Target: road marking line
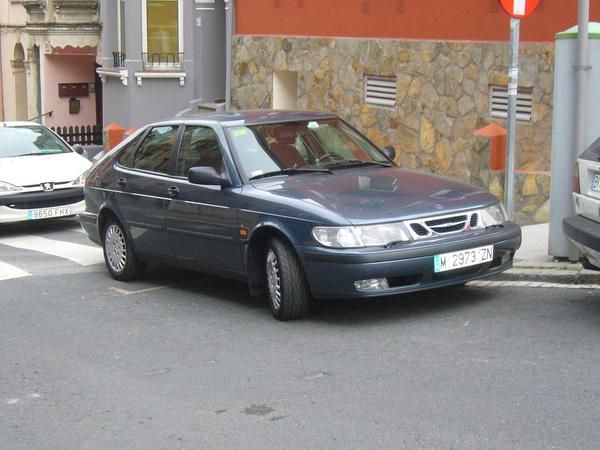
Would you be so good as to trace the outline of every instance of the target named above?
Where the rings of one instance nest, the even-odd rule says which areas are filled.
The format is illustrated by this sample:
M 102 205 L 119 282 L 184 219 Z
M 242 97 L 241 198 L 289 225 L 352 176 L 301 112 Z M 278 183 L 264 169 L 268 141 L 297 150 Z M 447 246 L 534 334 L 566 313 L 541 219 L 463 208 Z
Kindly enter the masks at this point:
M 0 281 L 3 280 L 18 278 L 30 276 L 31 274 L 23 270 L 9 264 L 0 261 Z
M 30 235 L 23 235 L 25 236 L 6 237 L 0 239 L 0 244 L 22 249 L 29 250 L 63 258 L 85 266 L 96 264 L 103 262 L 103 255 L 101 247 L 95 247 L 63 241 L 56 240 Z
M 159 286 L 133 291 L 115 287 L 109 287 L 109 289 L 113 290 L 123 295 L 131 295 L 151 292 L 171 287 L 177 284 L 168 284 L 170 285 Z
M 495 281 L 491 283 L 484 281 L 472 281 L 467 283 L 467 286 L 474 287 L 514 287 L 537 288 L 550 288 L 573 289 L 600 289 L 600 284 L 567 284 L 543 282 L 510 281 Z

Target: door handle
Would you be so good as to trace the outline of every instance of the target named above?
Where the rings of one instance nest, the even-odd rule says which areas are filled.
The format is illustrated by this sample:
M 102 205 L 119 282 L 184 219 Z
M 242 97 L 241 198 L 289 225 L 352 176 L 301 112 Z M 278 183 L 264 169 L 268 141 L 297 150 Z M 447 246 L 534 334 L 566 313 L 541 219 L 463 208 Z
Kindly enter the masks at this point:
M 125 178 L 119 178 L 117 181 L 117 185 L 122 188 L 125 188 L 127 184 L 127 179 Z
M 172 186 L 168 188 L 168 195 L 171 197 L 176 197 L 179 193 L 180 192 L 178 187 L 174 186 Z

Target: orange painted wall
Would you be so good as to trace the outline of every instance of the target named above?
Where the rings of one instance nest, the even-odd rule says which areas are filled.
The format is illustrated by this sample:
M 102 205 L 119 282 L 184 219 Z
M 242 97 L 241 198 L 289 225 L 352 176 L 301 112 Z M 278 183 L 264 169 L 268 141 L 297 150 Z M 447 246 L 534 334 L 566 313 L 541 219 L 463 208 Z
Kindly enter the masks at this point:
M 507 41 L 509 37 L 509 17 L 500 6 L 498 0 L 237 0 L 236 33 L 242 35 L 327 36 L 411 39 L 494 41 Z M 555 34 L 577 24 L 578 0 L 541 0 L 539 7 L 530 17 L 521 20 L 521 41 L 553 41 Z M 600 0 L 590 0 L 590 21 L 600 21 Z

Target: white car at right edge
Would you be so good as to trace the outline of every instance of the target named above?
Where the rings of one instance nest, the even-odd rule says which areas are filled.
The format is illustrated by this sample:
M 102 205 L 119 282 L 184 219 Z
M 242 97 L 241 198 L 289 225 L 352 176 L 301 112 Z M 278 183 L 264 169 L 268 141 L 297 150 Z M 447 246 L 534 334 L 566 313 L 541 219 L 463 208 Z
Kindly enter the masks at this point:
M 578 158 L 576 173 L 578 177 L 574 184 L 573 196 L 576 215 L 563 219 L 563 230 L 568 238 L 583 255 L 581 262 L 585 269 L 600 270 L 600 137 Z

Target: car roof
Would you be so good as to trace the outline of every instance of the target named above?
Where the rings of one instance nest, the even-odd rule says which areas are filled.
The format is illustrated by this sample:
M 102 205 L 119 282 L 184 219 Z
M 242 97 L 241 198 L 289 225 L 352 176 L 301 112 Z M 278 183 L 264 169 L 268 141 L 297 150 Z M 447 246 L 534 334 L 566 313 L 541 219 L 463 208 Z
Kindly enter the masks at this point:
M 256 125 L 275 123 L 314 120 L 320 120 L 328 118 L 335 118 L 336 116 L 331 113 L 308 111 L 282 110 L 242 110 L 240 111 L 231 111 L 215 112 L 211 111 L 203 113 L 188 114 L 165 121 L 160 123 L 168 123 L 179 122 L 192 123 L 196 121 L 220 123 L 223 126 Z

